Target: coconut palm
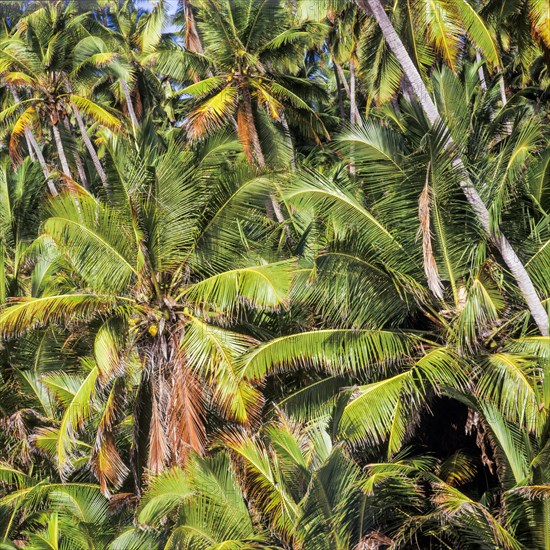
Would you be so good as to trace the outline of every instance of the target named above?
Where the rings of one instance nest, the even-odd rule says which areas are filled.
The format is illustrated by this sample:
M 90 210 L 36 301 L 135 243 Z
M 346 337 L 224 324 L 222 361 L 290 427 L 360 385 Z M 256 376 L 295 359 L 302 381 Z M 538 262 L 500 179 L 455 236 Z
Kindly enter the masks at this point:
M 310 387 L 297 387 L 294 395 L 280 395 L 285 404 L 306 415 L 323 403 L 334 399 L 342 388 L 351 388 L 351 399 L 341 413 L 340 426 L 345 439 L 368 441 L 371 446 L 383 444 L 390 457 L 412 436 L 415 420 L 429 401 L 448 387 L 463 390 L 473 364 L 508 335 L 520 332 L 529 315 L 496 257 L 489 256 L 480 226 L 461 193 L 459 179 L 446 152 L 447 135 L 432 128 L 418 107 L 404 103 L 381 123 L 372 122 L 344 133 L 341 138 L 342 153 L 353 156 L 361 189 L 358 193 L 343 168 L 327 171 L 310 170 L 297 174 L 283 195 L 305 228 L 309 226 L 313 210 L 325 222 L 324 236 L 313 235 L 307 256 L 313 267 L 302 271 L 304 284 L 295 286 L 294 299 L 324 322 L 332 340 L 315 331 L 291 334 L 247 352 L 243 359 L 245 372 L 263 375 L 298 366 L 321 369 L 326 376 L 314 377 Z M 452 127 L 465 145 L 465 156 L 486 184 L 484 192 L 495 216 L 518 232 L 521 224 L 517 201 L 523 200 L 526 208 L 532 208 L 529 172 L 539 173 L 542 137 L 528 119 L 519 123 L 523 106 L 508 109 L 517 122 L 506 142 L 495 143 L 492 109 L 499 110 L 498 85 L 486 96 L 471 84 L 478 74 L 472 65 L 463 88 L 447 70 L 435 74 L 433 86 Z M 524 261 L 544 297 L 548 295 L 546 244 L 549 238 L 543 222 L 515 235 L 524 248 Z M 393 327 L 401 327 L 403 341 L 380 340 L 380 354 L 353 356 L 353 339 L 363 330 L 388 335 Z M 408 325 L 421 331 L 425 340 L 416 348 L 414 335 L 407 334 Z M 344 330 L 337 341 L 334 325 Z M 347 350 L 338 355 L 339 345 Z
M 267 144 L 262 144 L 262 135 L 269 136 L 269 121 L 300 125 L 318 138 L 324 135 L 324 128 L 310 101 L 321 93 L 314 83 L 298 75 L 303 62 L 300 56 L 320 38 L 320 27 L 306 21 L 299 25 L 294 21 L 291 11 L 281 2 L 268 2 L 260 3 L 247 0 L 216 2 L 201 0 L 194 3 L 197 26 L 204 52 L 200 53 L 187 50 L 164 51 L 160 56 L 158 68 L 162 72 L 182 81 L 191 80 L 198 72 L 199 80 L 177 92 L 190 106 L 183 115 L 190 139 L 198 139 L 233 123 L 249 161 L 260 167 L 266 167 Z
M 42 120 L 49 121 L 62 170 L 66 177 L 72 177 L 66 145 L 70 137 L 71 127 L 69 117 L 74 113 L 79 129 L 101 179 L 105 182 L 105 176 L 93 145 L 89 139 L 81 111 L 93 121 L 114 130 L 121 126 L 120 120 L 109 108 L 88 97 L 74 93 L 70 78 L 72 67 L 72 51 L 78 38 L 85 30 L 87 14 L 75 15 L 73 5 L 52 4 L 41 7 L 24 18 L 11 36 L 5 38 L 0 46 L 0 65 L 4 80 L 13 90 L 15 103 L 0 113 L 0 120 L 11 127 L 12 135 L 10 144 L 12 155 L 17 156 L 19 138 L 24 135 L 30 140 L 33 126 L 41 131 Z M 78 151 L 73 148 L 73 154 L 81 182 L 86 186 L 87 178 Z M 41 154 L 39 148 L 35 147 L 36 153 Z
M 461 186 L 480 223 L 494 245 L 498 250 L 517 283 L 536 323 L 543 335 L 548 335 L 548 314 L 527 271 L 506 237 L 500 232 L 496 233 L 490 221 L 489 212 L 478 191 L 468 176 L 461 179 Z M 390 48 L 396 57 L 412 87 L 414 93 L 431 123 L 435 124 L 441 120 L 441 116 L 422 79 L 390 21 L 381 3 L 377 0 L 361 0 L 360 6 L 372 13 L 385 37 Z M 456 168 L 463 172 L 465 166 L 462 158 L 458 156 L 454 161 Z M 452 146 L 452 137 L 446 143 L 447 149 Z
M 166 34 L 168 2 L 101 1 L 33 3 L 0 8 L 0 350 L 0 548 L 145 550 L 149 548 L 351 550 L 370 548 L 542 548 L 549 546 L 548 393 L 549 339 L 544 334 L 550 289 L 550 190 L 546 95 L 544 19 L 535 1 L 485 2 L 415 0 L 401 2 L 188 0 L 179 3 L 181 34 Z
M 82 38 L 75 48 L 76 65 L 75 71 L 84 81 L 86 87 L 94 89 L 107 81 L 114 81 L 114 89 L 117 100 L 124 100 L 123 105 L 135 130 L 140 126 L 139 120 L 146 113 L 156 109 L 161 105 L 164 94 L 161 84 L 150 58 L 165 38 L 162 33 L 166 17 L 166 8 L 164 0 L 159 0 L 150 12 L 138 9 L 133 2 L 109 3 L 107 7 L 107 20 L 99 26 L 96 31 Z
M 11 549 L 21 547 L 39 550 L 47 548 L 66 548 L 85 549 L 91 546 L 107 550 L 117 523 L 116 516 L 109 512 L 109 504 L 97 485 L 81 483 L 62 484 L 58 482 L 46 482 L 5 463 L 0 463 L 0 474 L 3 484 L 12 488 L 11 494 L 0 499 L 0 509 L 2 513 L 2 547 Z
M 222 546 L 241 548 L 350 548 L 354 539 L 340 529 L 341 506 L 356 488 L 357 479 L 361 477 L 360 470 L 347 453 L 332 444 L 329 434 L 323 425 L 300 426 L 281 416 L 256 435 L 237 433 L 223 437 L 228 451 L 219 450 L 210 458 L 192 457 L 185 469 L 175 468 L 158 476 L 143 497 L 137 512 L 138 521 L 155 531 L 159 540 L 166 543 L 166 548 L 190 548 L 211 549 Z M 128 548 L 142 537 L 138 530 L 120 536 L 120 548 Z M 167 519 L 170 527 L 166 529 Z
M 102 319 L 94 338 L 93 357 L 83 363 L 82 375 L 44 379 L 64 405 L 65 412 L 60 426 L 42 430 L 37 442 L 57 440 L 53 450 L 60 474 L 65 478 L 73 467 L 76 431 L 97 408 L 90 403 L 96 398 L 102 408 L 92 462 L 105 492 L 109 483 L 118 487 L 127 471 L 112 443 L 121 397 L 126 394 L 133 407 L 133 458 L 135 481 L 139 489 L 144 468 L 153 473 L 171 464 L 183 464 L 190 448 L 202 453 L 207 439 L 207 416 L 214 405 L 222 417 L 245 424 L 253 421 L 261 401 L 258 391 L 235 372 L 234 358 L 255 341 L 249 334 L 238 330 L 248 308 L 275 308 L 283 306 L 293 271 L 293 261 L 271 261 L 259 251 L 244 253 L 246 227 L 232 217 L 244 212 L 267 182 L 244 169 L 228 175 L 219 156 L 235 148 L 226 142 L 198 157 L 171 144 L 168 148 L 148 147 L 138 157 L 127 143 L 114 141 L 111 153 L 114 157 L 112 194 L 103 202 L 81 191 L 76 202 L 73 195 L 64 195 L 49 204 L 42 245 L 47 249 L 51 241 L 66 259 L 67 273 L 75 276 L 73 285 L 62 284 L 56 293 L 26 298 L 5 308 L 0 321 L 4 335 L 20 335 L 32 328 L 77 322 L 87 324 Z M 241 230 L 230 229 L 235 223 Z

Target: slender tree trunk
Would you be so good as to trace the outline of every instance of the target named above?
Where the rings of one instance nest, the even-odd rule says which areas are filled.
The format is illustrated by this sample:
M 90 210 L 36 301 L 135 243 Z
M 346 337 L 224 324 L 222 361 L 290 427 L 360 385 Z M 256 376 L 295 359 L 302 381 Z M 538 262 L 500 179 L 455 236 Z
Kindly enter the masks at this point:
M 34 162 L 36 159 L 35 153 L 30 139 L 28 133 L 27 128 L 25 128 L 25 138 L 27 146 L 27 150 L 28 150 L 31 161 Z
M 245 119 L 243 122 L 246 127 L 247 136 L 244 141 L 245 149 L 249 149 L 248 154 L 249 158 L 253 158 L 258 166 L 263 170 L 266 166 L 265 157 L 264 157 L 254 119 L 252 104 L 252 100 L 248 86 L 245 84 L 241 86 L 241 92 L 243 100 L 244 115 Z
M 350 88 L 349 86 L 342 67 L 338 63 L 334 62 L 334 65 L 340 77 L 343 86 L 347 96 L 350 97 Z
M 353 124 L 358 124 L 360 120 L 360 116 L 356 100 L 356 76 L 355 65 L 353 59 L 350 62 L 350 122 Z
M 333 67 L 336 85 L 337 93 L 337 97 L 340 115 L 341 120 L 344 121 L 346 118 L 343 100 L 342 93 L 342 82 L 341 84 L 339 73 L 336 66 L 336 62 L 333 62 Z
M 125 80 L 121 80 L 121 84 L 125 98 L 126 103 L 129 115 L 133 125 L 135 129 L 139 129 L 139 124 L 134 108 L 132 101 L 131 94 L 127 84 Z
M 489 237 L 490 241 L 496 246 L 508 268 L 514 277 L 536 323 L 541 333 L 545 336 L 549 335 L 548 320 L 548 315 L 525 268 L 505 236 L 492 230 L 489 218 L 489 213 L 479 194 L 468 177 L 465 166 L 461 158 L 457 155 L 451 164 L 462 174 L 460 185 L 467 199 L 477 216 L 479 222 Z M 440 117 L 435 104 L 431 98 L 419 74 L 379 0 L 356 0 L 359 7 L 368 13 L 373 14 L 388 44 L 404 71 L 419 101 L 429 120 L 433 124 L 439 121 Z M 453 143 L 450 137 L 445 148 L 450 149 Z
M 32 132 L 30 128 L 26 128 L 25 133 L 31 144 L 34 150 L 46 179 L 49 190 L 52 196 L 57 196 L 58 192 L 53 182 L 50 178 L 50 173 L 45 159 L 37 141 Z
M 506 89 L 503 75 L 499 68 L 496 69 L 498 70 L 500 74 L 499 79 L 499 87 L 502 105 L 503 107 L 507 104 L 507 100 Z
M 479 65 L 478 70 L 478 74 L 482 91 L 484 92 L 487 90 L 487 86 L 484 72 L 483 68 L 481 55 L 479 50 L 480 49 L 476 48 L 476 60 Z
M 85 145 L 89 153 L 95 168 L 104 186 L 107 184 L 107 178 L 100 161 L 94 146 L 87 132 L 87 128 L 80 111 L 78 107 L 74 103 L 71 105 L 75 116 L 79 130 Z M 71 83 L 67 77 L 65 81 L 67 90 L 71 95 L 73 91 Z
M 245 82 L 240 87 L 243 100 L 243 111 L 239 110 L 238 115 L 241 119 L 237 121 L 240 128 L 246 128 L 246 136 L 244 140 L 245 150 L 249 149 L 247 155 L 250 161 L 255 161 L 260 169 L 266 169 L 266 163 L 261 146 L 254 119 L 250 90 Z M 271 193 L 266 205 L 268 216 L 276 218 L 279 223 L 284 223 L 285 219 L 283 215 L 277 198 Z M 287 226 L 286 231 L 288 236 L 289 230 Z M 245 120 L 241 120 L 243 116 Z
M 89 189 L 88 182 L 84 167 L 82 160 L 78 151 L 75 146 L 74 155 L 78 173 L 82 184 L 84 188 Z M 64 124 L 67 131 L 70 135 L 72 133 L 72 129 L 68 117 L 64 117 Z
M 27 126 L 24 131 L 32 159 L 31 153 L 34 149 L 34 153 L 40 164 L 44 175 L 47 181 L 48 188 L 54 197 L 58 194 L 54 184 L 49 177 L 50 173 L 45 159 L 31 129 Z M 15 101 L 18 103 L 20 102 L 20 97 L 16 89 L 10 86 L 10 89 Z
M 360 118 L 359 112 L 356 101 L 356 80 L 355 67 L 353 61 L 350 61 L 350 83 L 348 83 L 342 68 L 338 63 L 334 62 L 334 66 L 346 93 L 350 101 L 350 121 L 352 124 L 358 122 Z
M 57 149 L 62 169 L 65 175 L 72 179 L 67 159 L 62 142 L 61 136 L 59 130 L 58 123 L 53 123 L 52 128 Z
M 82 138 L 91 158 L 95 168 L 104 186 L 108 185 L 107 184 L 107 179 L 106 174 L 101 164 L 100 160 L 93 144 L 87 132 L 87 129 L 85 123 L 79 110 L 74 104 L 73 106 L 73 110 Z

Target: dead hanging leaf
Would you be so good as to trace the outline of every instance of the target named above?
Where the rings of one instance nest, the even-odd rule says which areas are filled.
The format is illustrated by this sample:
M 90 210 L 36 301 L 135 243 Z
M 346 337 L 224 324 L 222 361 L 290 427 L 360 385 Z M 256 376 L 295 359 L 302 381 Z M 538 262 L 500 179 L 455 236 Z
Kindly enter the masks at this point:
M 119 488 L 129 472 L 128 468 L 124 463 L 117 450 L 113 433 L 110 431 L 98 432 L 97 440 L 90 459 L 92 471 L 99 481 L 101 492 L 107 497 L 111 496 L 110 488 Z
M 431 191 L 429 184 L 429 178 L 430 164 L 428 162 L 425 186 L 419 198 L 419 204 L 418 213 L 420 221 L 420 226 L 418 232 L 418 236 L 422 235 L 422 243 L 424 270 L 427 278 L 428 286 L 432 293 L 439 299 L 443 299 L 443 285 L 440 278 L 438 269 L 433 252 L 431 239 L 430 222 Z
M 115 426 L 124 414 L 125 397 L 123 383 L 119 377 L 114 383 L 108 399 L 97 431 L 95 444 L 90 457 L 90 464 L 92 471 L 99 481 L 101 492 L 107 497 L 111 497 L 111 489 L 117 490 L 130 472 L 117 451 L 115 437 Z
M 184 464 L 190 450 L 203 454 L 206 442 L 206 434 L 204 414 L 205 400 L 204 392 L 201 383 L 189 368 L 182 353 L 178 353 L 172 360 L 170 367 L 171 375 L 169 382 L 170 390 L 168 409 L 168 428 L 170 445 L 174 462 L 179 465 Z
M 203 53 L 203 50 L 201 42 L 196 26 L 194 15 L 189 0 L 183 0 L 183 12 L 185 20 L 185 37 L 184 46 L 187 51 L 198 53 Z

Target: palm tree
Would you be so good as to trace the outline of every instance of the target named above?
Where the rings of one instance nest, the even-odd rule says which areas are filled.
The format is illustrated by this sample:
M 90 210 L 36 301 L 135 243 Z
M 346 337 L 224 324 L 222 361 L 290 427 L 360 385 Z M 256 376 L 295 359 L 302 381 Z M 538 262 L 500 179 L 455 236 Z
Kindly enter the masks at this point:
M 395 530 L 389 531 L 395 548 L 404 548 L 419 537 L 433 537 L 454 547 L 546 548 L 550 542 L 548 498 L 550 484 L 547 462 L 548 412 L 539 406 L 548 372 L 548 343 L 543 337 L 528 337 L 510 341 L 507 348 L 488 357 L 479 369 L 475 391 L 468 395 L 452 394 L 454 398 L 468 405 L 469 411 L 467 430 L 474 431 L 484 451 L 482 457 L 486 467 L 498 480 L 498 485 L 479 494 L 472 490 L 471 482 L 477 468 L 471 457 L 463 453 L 456 455 L 437 468 L 412 468 L 408 465 L 378 464 L 371 466 L 372 480 L 369 485 L 372 491 L 378 483 L 378 498 L 389 501 L 397 496 L 389 480 L 394 476 L 406 478 L 410 492 L 420 495 L 418 482 L 427 483 L 429 487 L 429 498 L 421 498 L 419 507 Z M 376 499 L 376 490 L 372 498 Z
M 261 402 L 259 392 L 235 371 L 234 359 L 256 340 L 238 329 L 248 308 L 278 308 L 284 303 L 293 271 L 293 261 L 270 262 L 258 251 L 243 254 L 243 233 L 233 230 L 245 206 L 270 183 L 242 168 L 232 176 L 225 173 L 221 152 L 230 152 L 235 146 L 225 143 L 199 157 L 172 144 L 164 151 L 160 146 L 144 148 L 138 157 L 129 144 L 114 140 L 111 151 L 118 180 L 111 182 L 109 199 L 101 202 L 81 190 L 76 201 L 72 195 L 63 195 L 51 203 L 42 238 L 53 241 L 67 262 L 67 274 L 75 274 L 73 285 L 64 284 L 54 293 L 26 298 L 9 306 L 0 317 L 3 335 L 17 335 L 37 327 L 73 322 L 90 323 L 103 319 L 96 334 L 92 358 L 85 363 L 84 374 L 71 383 L 80 385 L 66 407 L 60 427 L 41 431 L 41 439 L 56 438 L 55 459 L 62 478 L 73 468 L 75 432 L 94 411 L 89 402 L 95 394 L 104 411 L 98 426 L 92 462 L 105 492 L 109 483 L 119 486 L 126 470 L 113 445 L 118 395 L 126 394 L 134 406 L 133 468 L 138 491 L 144 469 L 154 473 L 171 464 L 183 464 L 190 448 L 202 453 L 207 439 L 206 416 L 214 406 L 222 417 L 241 423 L 251 423 Z M 153 143 L 151 134 L 143 136 L 142 146 Z
M 39 221 L 38 208 L 42 194 L 43 180 L 28 158 L 13 172 L 6 158 L 0 168 L 0 245 L 1 249 L 0 258 L 0 301 L 4 302 L 7 296 L 14 296 L 24 294 L 26 285 L 27 255 L 29 247 L 38 234 Z
M 296 75 L 303 63 L 300 58 L 319 36 L 319 27 L 307 22 L 298 25 L 282 2 L 256 2 L 249 0 L 214 2 L 210 0 L 195 1 L 197 25 L 204 53 L 187 50 L 170 50 L 160 53 L 158 70 L 180 81 L 192 80 L 198 71 L 201 79 L 177 92 L 191 105 L 184 115 L 188 134 L 191 139 L 199 139 L 230 124 L 236 125 L 238 136 L 251 163 L 263 169 L 266 165 L 266 144 L 262 149 L 261 136 L 269 131 L 266 127 L 268 121 L 300 125 L 310 129 L 314 136 L 324 135 L 325 130 L 310 100 L 321 92 L 311 81 Z
M 71 548 L 82 550 L 92 547 L 103 549 L 107 549 L 117 525 L 108 501 L 101 493 L 97 485 L 81 483 L 62 484 L 57 482 L 45 482 L 6 463 L 0 463 L 0 478 L 3 484 L 12 488 L 12 493 L 0 499 L 0 507 L 4 518 L 1 546 L 10 549 L 23 547 L 35 550 L 42 550 L 46 548 Z
M 492 226 L 489 213 L 478 191 L 467 175 L 459 182 L 467 199 L 492 243 L 498 250 L 516 281 L 539 329 L 543 335 L 549 335 L 548 322 L 548 314 L 539 297 L 536 289 L 527 271 L 506 237 Z M 409 81 L 416 96 L 431 123 L 435 124 L 442 120 L 439 112 L 411 59 L 391 23 L 381 3 L 377 0 L 359 0 L 359 4 L 365 11 L 372 12 L 390 47 L 403 69 L 406 76 Z M 462 157 L 458 156 L 453 160 L 457 170 L 464 172 L 465 166 Z M 445 147 L 451 149 L 453 142 L 450 135 Z
M 294 395 L 283 394 L 279 397 L 289 406 L 309 411 L 334 399 L 343 388 L 350 388 L 351 399 L 341 413 L 340 428 L 345 439 L 368 442 L 370 446 L 386 445 L 385 450 L 392 457 L 412 435 L 415 421 L 428 402 L 449 387 L 463 391 L 473 365 L 495 346 L 504 345 L 510 333 L 520 333 L 528 314 L 506 281 L 499 257 L 488 257 L 481 228 L 461 193 L 459 179 L 446 151 L 447 133 L 433 129 L 419 108 L 402 101 L 398 113 L 385 109 L 386 118 L 351 130 L 341 136 L 341 153 L 354 158 L 361 191 L 357 191 L 342 168 L 303 171 L 289 184 L 283 196 L 307 229 L 314 213 L 324 223 L 305 248 L 312 269 L 303 268 L 303 284 L 295 286 L 293 300 L 320 321 L 322 330 L 288 334 L 244 354 L 245 372 L 262 376 L 301 366 L 320 369 L 323 374 L 309 379 L 310 387 L 299 384 Z M 543 225 L 525 226 L 517 209 L 521 197 L 535 219 L 541 215 L 531 201 L 528 181 L 540 168 L 539 150 L 541 137 L 531 119 L 519 124 L 523 107 L 509 108 L 509 117 L 517 122 L 505 143 L 495 141 L 492 110 L 498 111 L 498 85 L 485 95 L 477 93 L 474 112 L 468 111 L 476 93 L 470 79 L 477 78 L 476 67 L 471 66 L 464 87 L 446 70 L 434 74 L 433 87 L 455 135 L 459 135 L 469 162 L 486 184 L 483 197 L 494 206 L 491 214 L 513 228 L 524 247 L 526 266 L 544 295 L 548 296 L 547 247 L 549 236 Z M 362 331 L 380 339 L 361 355 L 355 356 L 356 341 Z M 422 345 L 415 341 L 419 334 L 408 334 L 407 326 L 421 331 Z M 392 327 L 401 327 L 401 340 L 392 332 Z M 531 151 L 524 157 L 519 151 Z
M 158 536 L 166 548 L 186 548 L 211 549 L 225 545 L 237 548 L 287 548 L 342 549 L 352 547 L 353 537 L 341 527 L 341 508 L 352 491 L 356 492 L 356 483 L 362 473 L 348 454 L 333 444 L 323 423 L 304 426 L 292 423 L 281 414 L 276 421 L 266 424 L 261 432 L 253 436 L 237 433 L 226 436 L 222 441 L 227 448 L 208 458 L 193 456 L 184 469 L 176 468 L 158 476 L 144 495 L 137 511 L 138 521 Z M 120 537 L 129 547 L 143 536 L 134 529 L 131 536 L 126 533 Z M 167 529 L 165 521 L 177 518 Z
M 74 113 L 87 148 L 102 180 L 105 176 L 93 145 L 89 139 L 81 114 L 81 110 L 94 121 L 114 130 L 120 127 L 119 119 L 107 108 L 90 98 L 73 93 L 69 76 L 71 72 L 71 57 L 76 38 L 83 33 L 87 14 L 75 16 L 70 5 L 65 9 L 58 5 L 50 5 L 41 8 L 24 18 L 23 23 L 12 35 L 4 40 L 0 47 L 0 65 L 5 81 L 13 88 L 15 104 L 3 110 L 0 117 L 4 123 L 10 124 L 13 129 L 13 149 L 17 147 L 17 138 L 24 130 L 27 138 L 32 124 L 39 127 L 42 120 L 49 120 L 63 173 L 70 178 L 71 173 L 62 134 L 70 130 L 69 115 Z M 82 183 L 86 185 L 86 175 L 81 165 L 79 154 L 75 150 L 74 155 Z M 26 95 L 20 99 L 18 88 Z M 35 146 L 36 154 L 41 151 Z
M 93 87 L 98 86 L 97 78 L 105 78 L 114 79 L 117 85 L 117 96 L 124 98 L 124 104 L 134 129 L 139 128 L 139 120 L 144 113 L 158 107 L 164 95 L 161 83 L 153 67 L 151 59 L 156 49 L 166 40 L 162 33 L 166 17 L 165 0 L 159 0 L 150 12 L 138 9 L 132 1 L 108 4 L 108 22 L 99 26 L 99 30 L 84 38 L 78 46 L 79 70 L 93 70 L 86 78 L 87 85 Z

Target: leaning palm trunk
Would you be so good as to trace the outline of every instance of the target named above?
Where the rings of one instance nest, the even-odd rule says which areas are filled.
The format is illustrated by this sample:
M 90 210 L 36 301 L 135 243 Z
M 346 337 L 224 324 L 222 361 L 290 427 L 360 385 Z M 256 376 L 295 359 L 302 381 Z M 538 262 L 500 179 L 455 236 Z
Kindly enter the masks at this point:
M 35 153 L 47 182 L 48 187 L 52 195 L 52 196 L 56 196 L 58 193 L 56 188 L 53 182 L 50 178 L 50 174 L 45 158 L 35 137 L 30 128 L 25 128 L 25 135 L 28 142 Z
M 65 175 L 72 179 L 66 155 L 64 149 L 61 137 L 59 130 L 58 124 L 56 121 L 52 126 L 54 137 L 62 169 Z
M 126 81 L 121 80 L 121 86 L 124 94 L 127 107 L 130 118 L 135 129 L 139 128 L 139 124 L 134 108 L 132 101 L 131 94 Z
M 29 152 L 33 151 L 41 166 L 42 170 L 47 182 L 48 187 L 52 195 L 55 196 L 58 194 L 54 184 L 49 177 L 50 175 L 46 161 L 30 127 L 26 126 L 24 131 L 27 142 L 29 148 Z M 16 88 L 10 87 L 11 92 L 16 102 L 20 103 L 20 98 Z
M 84 143 L 89 153 L 95 168 L 104 186 L 107 184 L 107 178 L 100 161 L 94 146 L 87 132 L 87 129 L 79 108 L 73 103 L 71 106 L 80 132 Z M 72 89 L 70 81 L 67 79 L 66 83 L 67 91 L 72 94 Z
M 346 117 L 345 112 L 342 94 L 342 85 L 337 67 L 335 62 L 333 62 L 333 68 L 336 86 L 337 96 L 340 115 L 341 120 L 344 121 Z
M 360 116 L 359 111 L 357 106 L 356 93 L 356 76 L 355 65 L 353 59 L 350 62 L 350 120 L 351 124 L 357 124 L 360 120 Z
M 254 119 L 254 115 L 252 105 L 252 98 L 246 82 L 239 87 L 242 95 L 242 108 L 238 110 L 237 117 L 238 132 L 248 158 L 251 163 L 255 162 L 258 167 L 262 170 L 266 168 L 266 161 L 261 146 Z M 268 215 L 272 218 L 273 214 L 279 223 L 284 223 L 285 219 L 282 213 L 279 202 L 272 193 L 267 201 L 266 207 Z M 286 230 L 288 236 L 288 227 Z
M 485 78 L 484 70 L 483 69 L 482 60 L 479 48 L 476 48 L 476 60 L 479 65 L 478 70 L 478 75 L 480 82 L 481 88 L 484 93 L 487 89 L 487 86 Z
M 104 186 L 108 185 L 107 184 L 107 178 L 104 170 L 99 159 L 97 152 L 87 132 L 87 129 L 81 114 L 78 108 L 73 104 L 73 111 L 84 143 L 89 153 L 95 168 Z
M 25 134 L 35 152 L 37 158 L 41 166 L 42 170 L 47 182 L 48 187 L 52 196 L 56 196 L 58 193 L 56 188 L 53 182 L 50 178 L 50 174 L 45 158 L 35 137 L 30 128 L 25 128 Z
M 84 188 L 89 189 L 88 184 L 86 173 L 79 152 L 75 149 L 74 153 L 74 157 L 77 168 L 79 174 L 80 180 Z M 64 124 L 67 131 L 70 135 L 72 132 L 70 122 L 66 116 L 64 119 Z
M 25 128 L 25 138 L 29 155 L 30 158 L 32 162 L 35 162 L 36 158 L 36 157 L 33 146 L 31 140 L 29 136 L 28 128 Z
M 453 159 L 453 166 L 463 174 L 460 183 L 461 187 L 479 222 L 488 236 L 491 242 L 495 245 L 516 281 L 526 303 L 541 333 L 545 336 L 549 335 L 548 315 L 524 266 L 507 239 L 502 233 L 495 232 L 491 227 L 489 213 L 479 194 L 468 177 L 465 166 L 461 158 L 458 156 Z M 356 0 L 359 7 L 367 13 L 371 12 L 375 18 L 391 50 L 396 57 L 410 83 L 413 90 L 429 120 L 433 124 L 441 120 L 438 110 L 396 31 L 390 21 L 384 9 L 380 0 Z M 446 144 L 446 149 L 450 150 L 453 142 L 450 136 Z
M 340 78 L 341 83 L 350 101 L 350 121 L 352 124 L 360 122 L 360 116 L 356 100 L 356 76 L 354 62 L 350 60 L 350 83 L 348 83 L 341 65 L 333 61 L 336 73 Z

